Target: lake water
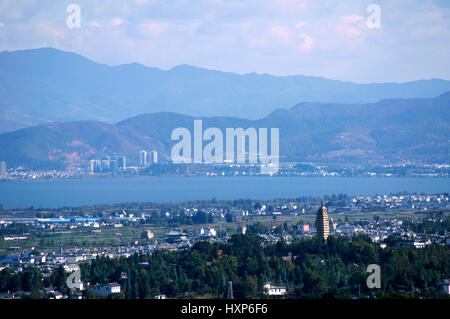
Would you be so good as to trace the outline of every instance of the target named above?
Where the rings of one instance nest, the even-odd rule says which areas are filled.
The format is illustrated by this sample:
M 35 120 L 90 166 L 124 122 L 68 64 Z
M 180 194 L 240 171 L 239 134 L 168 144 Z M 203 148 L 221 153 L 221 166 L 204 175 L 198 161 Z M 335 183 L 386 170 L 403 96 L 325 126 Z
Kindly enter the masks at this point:
M 368 195 L 379 194 L 386 194 L 404 191 L 422 193 L 435 193 L 450 192 L 450 178 L 388 177 L 149 177 L 142 178 L 89 179 L 73 180 L 11 182 L 4 181 L 0 183 L 0 202 L 4 203 L 7 208 L 20 208 L 29 206 L 53 208 L 67 206 L 91 205 L 104 203 L 109 204 L 123 202 L 172 202 L 190 200 L 215 199 L 257 199 L 294 198 L 302 196 L 322 196 L 328 194 Z

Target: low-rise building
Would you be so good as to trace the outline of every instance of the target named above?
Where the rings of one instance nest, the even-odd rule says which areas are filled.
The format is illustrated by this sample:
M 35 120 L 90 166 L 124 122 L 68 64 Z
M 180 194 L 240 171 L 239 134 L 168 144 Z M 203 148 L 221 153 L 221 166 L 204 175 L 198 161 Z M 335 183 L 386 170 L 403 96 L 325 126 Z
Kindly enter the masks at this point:
M 270 282 L 266 282 L 264 286 L 265 294 L 269 295 L 270 296 L 281 296 L 285 295 L 287 291 L 286 287 L 282 286 L 275 286 L 270 283 Z
M 116 283 L 109 283 L 107 284 L 101 285 L 97 285 L 92 287 L 92 291 L 94 295 L 100 297 L 104 297 L 108 296 L 112 294 L 119 293 L 121 292 L 121 288 L 120 284 Z
M 187 241 L 187 236 L 183 232 L 177 231 L 170 231 L 166 236 L 166 241 L 169 243 L 178 243 L 182 242 Z

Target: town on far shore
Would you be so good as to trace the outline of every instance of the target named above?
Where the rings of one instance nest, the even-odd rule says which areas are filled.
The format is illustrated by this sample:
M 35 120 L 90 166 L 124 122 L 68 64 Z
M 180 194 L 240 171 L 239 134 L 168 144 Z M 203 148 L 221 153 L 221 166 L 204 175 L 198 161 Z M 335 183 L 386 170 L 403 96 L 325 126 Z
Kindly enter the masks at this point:
M 66 167 L 55 168 L 16 166 L 8 166 L 7 161 L 0 161 L 0 180 L 7 181 L 40 180 L 50 180 L 92 178 L 130 177 L 145 176 L 207 176 L 211 177 L 220 176 L 293 176 L 301 177 L 306 176 L 312 177 L 331 176 L 398 177 L 448 177 L 450 173 L 450 165 L 446 163 L 432 163 L 404 160 L 394 162 L 388 161 L 365 163 L 329 162 L 323 161 L 310 162 L 300 161 L 283 161 L 279 163 L 279 168 L 266 175 L 261 170 L 261 164 L 224 162 L 220 164 L 173 163 L 169 158 L 158 156 L 158 152 L 154 150 L 150 151 L 141 150 L 132 161 L 124 155 L 108 155 L 98 158 L 93 158 L 86 162 L 78 161 L 67 163 Z

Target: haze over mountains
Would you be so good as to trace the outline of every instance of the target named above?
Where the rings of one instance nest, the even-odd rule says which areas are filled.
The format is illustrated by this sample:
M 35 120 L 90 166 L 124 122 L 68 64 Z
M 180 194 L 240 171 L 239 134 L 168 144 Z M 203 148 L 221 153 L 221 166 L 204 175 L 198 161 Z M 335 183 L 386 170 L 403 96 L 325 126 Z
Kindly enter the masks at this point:
M 157 150 L 162 158 L 169 158 L 171 149 L 175 142 L 170 140 L 171 131 L 178 127 L 187 127 L 192 133 L 194 119 L 203 119 L 203 130 L 209 127 L 218 127 L 225 133 L 225 128 L 276 127 L 280 128 L 280 160 L 362 163 L 369 161 L 379 161 L 418 160 L 440 162 L 448 161 L 450 134 L 450 91 L 435 98 L 411 99 L 386 99 L 376 103 L 300 103 L 289 109 L 279 109 L 259 120 L 242 119 L 231 117 L 195 117 L 168 112 L 162 112 L 137 115 L 113 125 L 96 121 L 81 121 L 50 123 L 0 134 L 0 159 L 5 160 L 12 166 L 22 165 L 34 168 L 60 168 L 77 166 L 81 163 L 87 168 L 87 160 L 107 155 L 126 155 L 128 162 L 136 164 L 139 149 Z
M 302 101 L 318 103 L 373 103 L 388 98 L 433 98 L 450 90 L 450 81 L 435 79 L 401 83 L 360 84 L 299 75 L 293 76 L 274 76 L 266 74 L 238 74 L 209 70 L 186 65 L 179 66 L 169 70 L 163 70 L 136 64 L 109 66 L 91 61 L 79 55 L 50 48 L 37 49 L 0 53 L 0 133 L 39 124 L 54 121 L 94 120 L 111 124 L 124 119 L 144 113 L 165 112 L 174 112 L 194 116 L 228 116 L 253 120 L 262 118 L 279 108 L 288 108 Z

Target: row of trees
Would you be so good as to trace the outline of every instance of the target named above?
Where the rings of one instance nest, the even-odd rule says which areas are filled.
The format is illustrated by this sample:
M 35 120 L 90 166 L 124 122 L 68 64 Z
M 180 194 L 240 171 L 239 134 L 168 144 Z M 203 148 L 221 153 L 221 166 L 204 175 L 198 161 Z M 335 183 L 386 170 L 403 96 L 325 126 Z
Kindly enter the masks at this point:
M 27 224 L 23 223 L 11 223 L 11 224 L 4 226 L 0 226 L 0 237 L 8 235 L 20 235 L 26 233 L 31 233 L 35 230 L 34 229 L 33 227 Z
M 450 232 L 450 215 L 445 216 L 442 214 L 438 215 L 436 214 L 432 214 L 433 218 L 427 219 L 417 223 L 409 222 L 408 221 L 403 224 L 403 228 L 407 230 L 411 230 L 417 233 L 422 234 L 433 234 L 444 235 Z

